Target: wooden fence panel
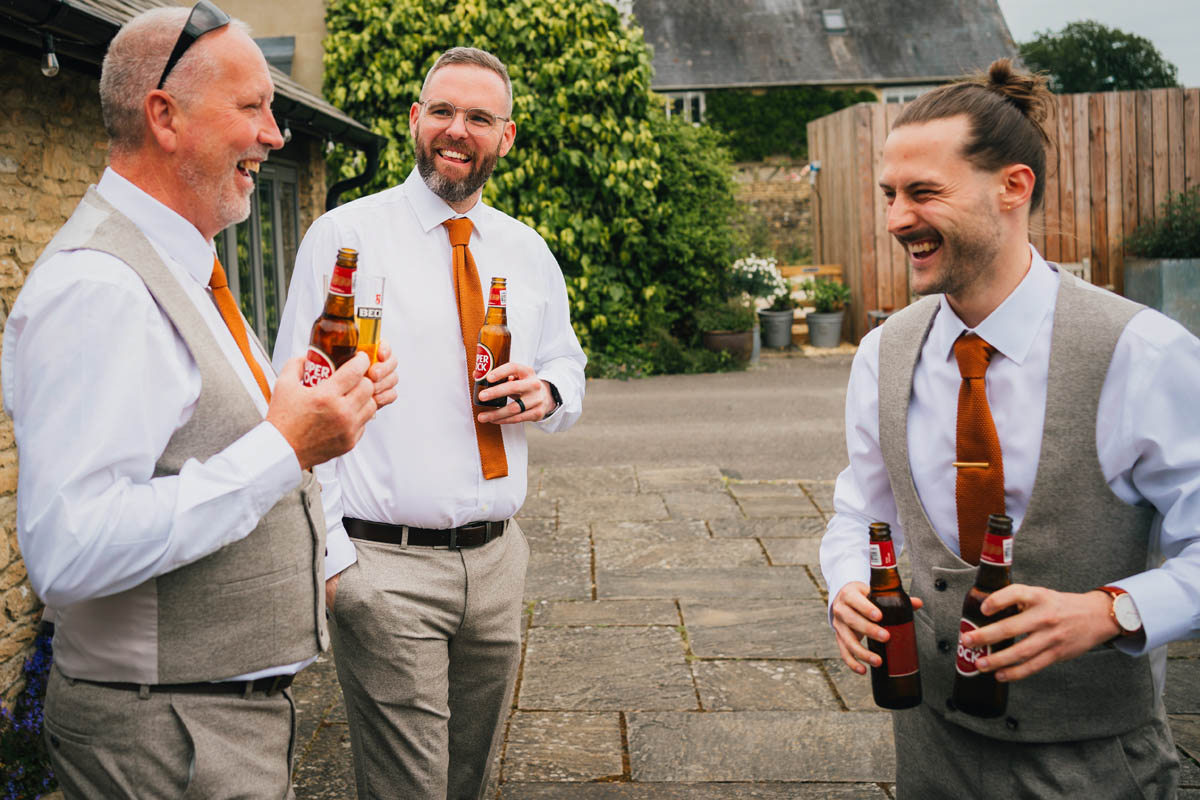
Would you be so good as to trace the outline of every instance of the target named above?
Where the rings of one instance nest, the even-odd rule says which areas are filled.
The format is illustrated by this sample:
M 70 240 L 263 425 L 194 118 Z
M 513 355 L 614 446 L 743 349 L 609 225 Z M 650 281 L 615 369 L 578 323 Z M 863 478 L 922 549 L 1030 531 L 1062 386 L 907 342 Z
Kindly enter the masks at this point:
M 1068 263 L 1091 259 L 1092 282 L 1122 291 L 1125 258 L 1124 240 L 1141 221 L 1152 219 L 1168 196 L 1200 185 L 1200 88 L 1057 96 L 1042 210 L 1031 216 L 1031 241 L 1049 259 Z M 903 106 L 896 104 L 861 104 L 809 123 L 810 158 L 822 161 L 813 211 L 815 261 L 845 264 L 845 278 L 854 295 L 849 334 L 856 342 L 866 331 L 866 311 L 907 305 L 910 295 L 908 258 L 902 247 L 886 232 L 887 206 L 877 184 L 884 140 Z

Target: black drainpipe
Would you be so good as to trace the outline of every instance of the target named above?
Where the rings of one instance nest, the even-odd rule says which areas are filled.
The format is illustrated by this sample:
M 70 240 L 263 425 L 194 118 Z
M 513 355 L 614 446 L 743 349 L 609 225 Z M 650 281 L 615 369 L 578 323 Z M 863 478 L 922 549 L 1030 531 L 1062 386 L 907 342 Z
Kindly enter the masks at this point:
M 359 148 L 366 154 L 366 163 L 364 171 L 359 175 L 339 181 L 328 189 L 325 203 L 326 211 L 334 209 L 339 203 L 339 198 L 341 194 L 367 184 L 375 175 L 378 169 L 382 144 L 382 139 L 373 139 Z

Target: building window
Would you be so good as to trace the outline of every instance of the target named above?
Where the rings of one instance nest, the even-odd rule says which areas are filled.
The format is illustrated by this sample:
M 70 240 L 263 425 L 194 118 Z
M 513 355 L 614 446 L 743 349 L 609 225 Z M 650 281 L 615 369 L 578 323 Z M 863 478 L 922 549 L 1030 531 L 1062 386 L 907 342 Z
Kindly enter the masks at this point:
M 937 87 L 934 85 L 923 85 L 919 86 L 889 87 L 883 89 L 882 95 L 884 103 L 905 103 L 914 100 L 922 94 Z
M 219 233 L 216 238 L 217 252 L 229 278 L 230 289 L 238 299 L 243 313 L 270 355 L 274 342 L 299 243 L 299 215 L 298 176 L 296 166 L 273 161 L 262 164 L 251 200 L 251 210 L 249 218 Z
M 678 92 L 666 94 L 666 112 L 668 117 L 680 117 L 694 124 L 699 124 L 704 121 L 705 105 L 705 94 L 701 92 Z
M 847 30 L 845 16 L 841 9 L 826 9 L 822 11 L 822 17 L 824 28 L 827 33 L 845 33 Z

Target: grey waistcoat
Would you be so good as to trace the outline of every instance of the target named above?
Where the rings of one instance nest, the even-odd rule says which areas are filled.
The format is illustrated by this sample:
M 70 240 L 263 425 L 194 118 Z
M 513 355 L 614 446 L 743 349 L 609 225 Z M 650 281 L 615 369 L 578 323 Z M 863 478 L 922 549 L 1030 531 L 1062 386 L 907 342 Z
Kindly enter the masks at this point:
M 323 566 L 325 529 L 319 486 L 307 470 L 300 486 L 283 496 L 249 535 L 201 559 L 122 592 L 56 609 L 55 660 L 64 674 L 75 678 L 155 684 L 218 680 L 304 660 L 329 647 L 324 611 Z M 56 252 L 84 249 L 103 251 L 121 260 L 138 274 L 186 344 L 200 372 L 203 384 L 193 416 L 174 434 L 156 463 L 155 477 L 178 474 L 187 459 L 207 460 L 262 422 L 262 417 L 197 310 L 147 239 L 130 220 L 107 203 L 92 187 L 35 264 L 35 268 Z
M 921 504 L 910 471 L 907 420 L 914 370 L 939 304 L 930 296 L 892 316 L 883 328 L 880 347 L 879 402 L 880 444 L 913 566 L 911 593 L 923 599 L 926 606 L 915 614 L 924 700 L 934 711 L 971 730 L 999 739 L 1035 742 L 1073 741 L 1118 734 L 1151 720 L 1156 704 L 1149 661 L 1100 647 L 1011 684 L 1007 711 L 1003 718 L 984 720 L 949 709 L 962 603 L 977 570 L 948 549 L 936 535 Z M 1117 341 L 1128 322 L 1143 307 L 1110 293 L 1093 289 L 1062 271 L 1053 324 L 1043 436 L 1035 480 L 1025 518 L 1014 537 L 1013 582 L 1079 593 L 1145 570 L 1153 508 L 1128 505 L 1110 491 L 1100 468 L 1095 431 L 1100 393 Z

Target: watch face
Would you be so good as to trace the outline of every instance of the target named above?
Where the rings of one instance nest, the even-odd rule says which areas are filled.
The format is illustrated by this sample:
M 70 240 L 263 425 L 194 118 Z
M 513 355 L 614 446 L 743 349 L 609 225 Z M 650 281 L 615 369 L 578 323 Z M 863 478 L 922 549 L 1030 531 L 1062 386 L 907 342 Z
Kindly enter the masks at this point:
M 1132 598 L 1129 594 L 1121 594 L 1113 600 L 1113 611 L 1119 626 L 1126 632 L 1133 632 L 1142 627 L 1141 619 Z

